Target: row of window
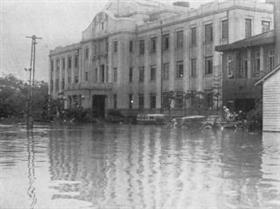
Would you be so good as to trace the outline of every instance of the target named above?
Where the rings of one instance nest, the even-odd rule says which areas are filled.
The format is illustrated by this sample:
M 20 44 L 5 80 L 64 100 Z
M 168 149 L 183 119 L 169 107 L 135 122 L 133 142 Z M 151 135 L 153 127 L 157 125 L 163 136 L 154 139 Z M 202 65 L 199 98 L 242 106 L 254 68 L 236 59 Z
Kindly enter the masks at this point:
M 213 58 L 212 56 L 210 57 L 206 57 L 205 60 L 205 75 L 209 75 L 213 73 Z M 183 61 L 177 61 L 176 64 L 176 74 L 175 78 L 178 79 L 182 79 L 184 76 L 184 65 Z M 190 75 L 192 77 L 196 77 L 197 75 L 197 60 L 198 59 L 195 58 L 191 59 L 191 61 L 190 66 L 191 64 Z M 169 63 L 164 63 L 162 69 L 162 79 L 165 80 L 169 80 Z M 138 81 L 140 82 L 144 82 L 145 76 L 145 68 L 146 67 L 142 66 L 138 68 Z M 156 79 L 156 65 L 151 65 L 150 68 L 150 81 L 155 81 Z M 118 70 L 117 68 L 113 68 L 113 81 L 116 82 L 118 81 Z M 130 66 L 129 71 L 129 82 L 133 82 L 133 76 L 134 68 Z
M 176 95 L 174 99 L 173 97 L 174 103 L 174 108 L 182 109 L 184 106 L 184 92 L 182 91 L 177 91 L 175 95 Z M 168 92 L 163 92 L 162 95 L 162 107 L 165 109 L 169 109 L 170 107 L 171 102 L 170 97 Z M 151 109 L 155 109 L 157 105 L 156 94 L 157 93 L 150 93 L 149 96 L 149 108 Z M 144 104 L 145 98 L 143 93 L 139 93 L 141 94 L 138 94 L 138 109 L 144 109 Z M 128 101 L 127 99 L 129 109 L 132 109 L 135 102 L 134 101 L 135 95 L 131 94 L 128 94 Z M 206 95 L 206 99 L 208 107 L 213 105 L 213 95 L 210 93 Z M 118 99 L 117 94 L 114 94 L 113 97 L 113 108 L 115 109 L 119 108 L 117 106 L 117 101 Z M 191 105 L 193 103 L 192 98 L 190 98 Z
M 60 67 L 64 70 L 66 67 L 66 59 L 64 58 L 62 58 L 60 63 L 60 59 L 56 59 L 55 68 L 56 66 L 56 71 L 59 71 Z M 67 59 L 67 69 L 71 69 L 72 67 L 72 57 L 69 56 Z M 77 55 L 75 55 L 74 60 L 74 67 L 77 68 L 79 67 L 79 56 Z M 54 60 L 51 60 L 51 71 L 54 71 Z M 61 63 L 61 66 L 60 65 Z
M 150 96 L 150 107 L 151 109 L 155 109 L 156 107 L 156 94 L 154 93 L 152 93 L 148 96 Z M 144 94 L 140 93 L 139 95 L 138 93 L 138 108 L 140 109 L 144 109 Z M 129 109 L 132 109 L 133 107 L 134 101 L 133 94 L 128 94 L 128 105 Z M 114 94 L 113 97 L 113 108 L 115 109 L 119 108 L 117 106 L 117 94 Z
M 205 24 L 204 29 L 204 40 L 205 44 L 213 43 L 213 23 L 208 23 L 210 24 Z M 223 40 L 227 40 L 229 35 L 229 24 L 227 19 L 221 21 L 221 36 Z M 185 31 L 181 30 L 176 32 L 176 48 L 183 48 L 184 42 L 184 32 Z M 246 17 L 245 22 L 245 38 L 252 36 L 252 19 Z M 191 45 L 196 47 L 197 43 L 197 28 L 192 26 L 190 34 Z M 164 34 L 162 37 L 162 50 L 164 51 L 169 50 L 170 45 L 169 40 L 169 34 Z M 157 37 L 152 37 L 150 40 L 150 53 L 156 53 L 157 49 Z M 261 22 L 262 26 L 262 32 L 266 32 L 270 30 L 271 22 L 265 20 Z M 139 54 L 142 55 L 145 53 L 145 40 L 139 40 Z M 113 51 L 114 53 L 118 52 L 118 41 L 113 41 Z M 129 52 L 134 52 L 134 42 L 131 40 L 129 43 Z M 84 52 L 85 56 L 85 60 L 89 60 L 89 49 L 90 48 L 86 47 Z M 78 56 L 75 56 L 75 67 L 78 67 Z M 68 68 L 71 68 L 71 57 L 68 57 Z M 65 69 L 65 57 L 62 60 L 62 68 Z M 57 68 L 59 68 L 59 60 L 57 60 Z
M 247 56 L 244 54 L 240 54 L 240 53 L 236 55 L 236 63 L 234 63 L 234 60 L 232 56 L 228 56 L 226 65 L 227 71 L 227 75 L 228 79 L 241 78 L 248 78 L 249 69 L 248 60 Z M 257 77 L 260 75 L 261 65 L 260 54 L 259 50 L 256 50 L 252 52 L 252 60 L 251 64 L 252 68 L 252 76 Z M 274 67 L 275 65 L 274 50 L 270 50 L 268 54 L 266 63 L 267 63 L 266 69 L 268 69 L 265 71 L 271 71 Z M 235 71 L 236 68 L 236 73 Z

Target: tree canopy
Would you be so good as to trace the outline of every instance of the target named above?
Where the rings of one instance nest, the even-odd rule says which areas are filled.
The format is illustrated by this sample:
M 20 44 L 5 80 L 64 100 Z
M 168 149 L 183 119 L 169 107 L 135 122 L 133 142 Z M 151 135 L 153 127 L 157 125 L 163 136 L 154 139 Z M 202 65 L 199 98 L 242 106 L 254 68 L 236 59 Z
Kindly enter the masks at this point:
M 26 110 L 27 99 L 28 87 L 27 83 L 17 78 L 13 74 L 9 74 L 0 77 L 0 117 L 5 118 L 14 116 L 15 117 L 24 117 Z M 43 114 L 48 98 L 48 86 L 46 82 L 42 81 L 35 81 L 33 88 L 33 101 L 32 99 L 33 112 L 36 116 Z

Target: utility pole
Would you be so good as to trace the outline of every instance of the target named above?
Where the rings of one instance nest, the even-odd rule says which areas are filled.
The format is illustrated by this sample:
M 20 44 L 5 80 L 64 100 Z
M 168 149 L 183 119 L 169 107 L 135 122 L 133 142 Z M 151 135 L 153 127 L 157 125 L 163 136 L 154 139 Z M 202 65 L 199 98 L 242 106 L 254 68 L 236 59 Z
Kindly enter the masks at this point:
M 35 78 L 35 60 L 36 44 L 37 44 L 36 40 L 41 39 L 43 38 L 39 37 L 38 37 L 35 35 L 31 36 L 26 36 L 26 38 L 30 38 L 32 40 L 31 43 L 31 51 L 30 62 L 30 66 L 29 68 L 25 68 L 26 71 L 29 71 L 29 83 L 27 101 L 27 108 L 26 125 L 27 129 L 32 129 L 33 127 L 32 107 L 32 103 L 33 89 Z

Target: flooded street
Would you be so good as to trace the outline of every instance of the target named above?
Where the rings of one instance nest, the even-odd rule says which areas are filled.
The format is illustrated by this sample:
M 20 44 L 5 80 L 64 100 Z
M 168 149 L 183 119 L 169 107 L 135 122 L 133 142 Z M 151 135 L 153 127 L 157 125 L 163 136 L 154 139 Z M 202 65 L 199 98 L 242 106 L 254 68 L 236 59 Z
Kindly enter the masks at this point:
M 0 139 L 0 209 L 29 209 L 33 208 L 46 209 L 140 209 L 280 209 L 280 134 L 266 133 L 262 136 L 258 134 L 249 134 L 245 132 L 235 132 L 231 130 L 213 132 L 209 130 L 202 133 L 192 133 L 184 129 L 172 129 L 156 126 L 105 125 L 104 126 L 89 125 L 85 126 L 73 127 L 38 128 L 33 135 L 27 135 L 23 129 L 17 128 L 1 128 Z

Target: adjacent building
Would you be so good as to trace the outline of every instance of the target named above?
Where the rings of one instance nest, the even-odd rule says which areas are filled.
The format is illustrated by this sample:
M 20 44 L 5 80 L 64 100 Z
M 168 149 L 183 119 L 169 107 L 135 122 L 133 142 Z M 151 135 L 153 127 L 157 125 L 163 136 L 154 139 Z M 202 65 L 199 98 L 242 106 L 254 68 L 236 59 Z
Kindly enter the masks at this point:
M 221 105 L 221 101 L 229 99 L 223 91 L 223 85 L 227 85 L 222 80 L 224 76 L 222 68 L 223 64 L 221 53 L 215 50 L 216 45 L 226 45 L 237 41 L 266 31 L 270 31 L 273 27 L 273 6 L 269 4 L 240 0 L 217 1 L 203 5 L 196 9 L 192 9 L 187 2 L 177 2 L 172 5 L 166 5 L 154 1 L 138 0 L 129 1 L 121 0 L 113 0 L 99 13 L 94 18 L 88 27 L 82 33 L 82 39 L 79 43 L 64 47 L 58 47 L 50 51 L 50 78 L 49 93 L 52 98 L 63 98 L 65 102 L 65 107 L 70 108 L 81 106 L 92 109 L 94 114 L 105 116 L 107 111 L 111 109 L 119 110 L 128 115 L 132 115 L 138 112 L 156 112 L 165 108 L 168 101 L 167 93 L 171 91 L 175 92 L 176 98 L 171 108 L 175 110 L 181 110 L 191 105 L 184 101 L 184 94 L 191 91 L 205 92 L 209 107 Z M 260 75 L 266 62 L 259 60 L 256 64 Z M 217 100 L 213 100 L 213 94 L 221 95 Z M 247 74 L 242 76 L 256 76 L 248 70 Z M 269 49 L 263 49 L 260 53 L 270 53 Z M 252 52 L 254 57 L 258 57 L 258 52 Z M 246 68 L 250 68 L 249 61 Z M 234 75 L 234 81 L 238 75 Z M 271 32 L 267 32 L 269 37 Z M 229 73 L 225 75 L 229 78 Z
M 215 50 L 223 52 L 222 71 L 223 77 L 222 82 L 223 104 L 230 107 L 235 110 L 249 111 L 255 107 L 256 102 L 262 98 L 262 89 L 261 85 L 255 86 L 255 83 L 266 74 L 274 69 L 276 61 L 275 60 L 275 33 L 273 30 L 226 45 L 217 46 Z

